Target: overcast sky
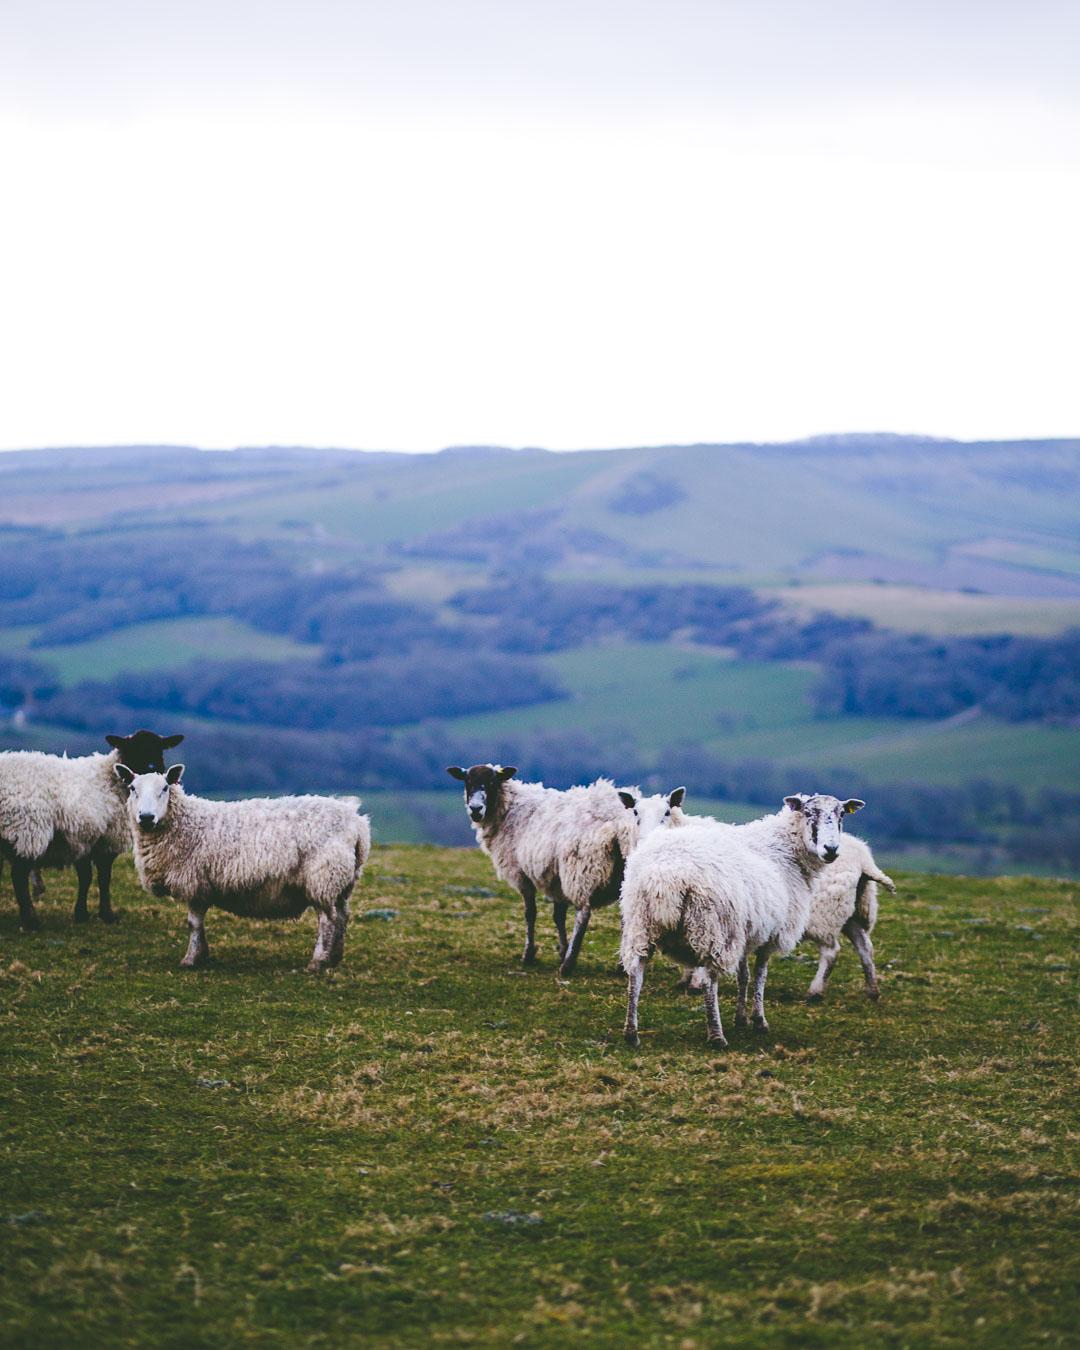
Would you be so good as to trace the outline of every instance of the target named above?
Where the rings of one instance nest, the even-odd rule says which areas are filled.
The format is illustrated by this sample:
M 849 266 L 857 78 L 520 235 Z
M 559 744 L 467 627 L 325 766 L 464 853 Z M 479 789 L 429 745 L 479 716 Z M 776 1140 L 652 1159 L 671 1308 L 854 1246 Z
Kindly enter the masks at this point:
M 0 446 L 172 441 L 214 446 L 263 443 L 426 449 L 463 442 L 574 447 L 737 439 L 784 439 L 822 431 L 889 429 L 971 438 L 1079 434 L 1080 5 L 1049 0 L 191 0 L 2 0 L 0 17 Z

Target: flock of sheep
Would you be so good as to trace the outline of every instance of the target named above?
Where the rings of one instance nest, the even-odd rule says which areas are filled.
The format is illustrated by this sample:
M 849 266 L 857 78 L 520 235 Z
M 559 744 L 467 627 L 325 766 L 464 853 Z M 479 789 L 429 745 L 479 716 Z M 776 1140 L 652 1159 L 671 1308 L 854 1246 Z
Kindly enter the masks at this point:
M 654 796 L 604 780 L 562 791 L 516 780 L 514 768 L 485 764 L 447 770 L 464 785 L 465 804 L 479 844 L 491 859 L 497 875 L 522 894 L 526 926 L 525 965 L 535 962 L 537 896 L 551 901 L 564 978 L 574 970 L 593 910 L 619 901 L 622 915 L 621 965 L 629 983 L 625 1039 L 638 1045 L 638 1003 L 648 959 L 657 948 L 685 967 L 684 983 L 702 991 L 710 1042 L 725 1044 L 717 999 L 720 975 L 737 976 L 736 1025 L 746 1025 L 751 955 L 754 959 L 753 1026 L 766 1030 L 764 995 L 769 958 L 790 952 L 803 938 L 818 943 L 821 958 L 807 997 L 821 998 L 845 934 L 862 960 L 868 995 L 878 996 L 871 935 L 877 915 L 877 882 L 895 890 L 863 841 L 843 833 L 843 819 L 865 803 L 820 794 L 788 796 L 780 812 L 738 827 L 683 812 L 684 788 Z M 23 929 L 38 928 L 32 893 L 41 894 L 40 869 L 73 865 L 79 881 L 74 921 L 88 919 L 87 901 L 96 866 L 102 919 L 111 923 L 110 874 L 116 856 L 131 849 L 143 888 L 186 904 L 191 938 L 181 965 L 196 968 L 209 958 L 204 915 L 213 906 L 248 917 L 292 918 L 314 908 L 319 932 L 308 971 L 317 972 L 341 963 L 351 896 L 370 852 L 370 827 L 356 800 L 314 796 L 220 802 L 189 795 L 181 785 L 184 765 L 165 766 L 164 754 L 184 739 L 140 730 L 129 736 L 107 736 L 111 752 L 75 758 L 23 751 L 0 753 L 0 861 L 8 861 Z

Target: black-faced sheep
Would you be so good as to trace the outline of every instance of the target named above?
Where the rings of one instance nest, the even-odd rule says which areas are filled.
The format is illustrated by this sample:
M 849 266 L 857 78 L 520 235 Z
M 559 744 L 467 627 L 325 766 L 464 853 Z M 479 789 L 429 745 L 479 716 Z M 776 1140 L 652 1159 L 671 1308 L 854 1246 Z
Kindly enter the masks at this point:
M 74 865 L 78 879 L 78 894 L 74 912 L 76 923 L 88 919 L 87 900 L 95 864 L 98 872 L 99 914 L 104 922 L 115 921 L 110 895 L 111 870 L 115 857 L 131 848 L 124 792 L 113 771 L 120 763 L 136 773 L 163 767 L 163 752 L 183 740 L 182 734 L 164 738 L 142 729 L 127 737 L 107 735 L 112 752 L 71 758 L 30 751 L 0 753 L 0 854 L 9 861 L 23 929 L 39 928 L 29 883 L 35 869 Z
M 516 768 L 483 763 L 469 768 L 450 767 L 447 773 L 464 784 L 465 803 L 480 847 L 490 856 L 497 876 L 518 890 L 523 897 L 526 929 L 523 964 L 530 965 L 536 960 L 535 926 L 537 893 L 545 895 L 552 901 L 563 977 L 572 973 L 593 911 L 612 904 L 618 899 L 625 863 L 639 837 L 639 824 L 627 804 L 640 798 L 640 792 L 624 789 L 622 795 L 608 779 L 562 791 L 514 780 Z M 567 940 L 566 915 L 571 905 L 576 912 L 572 936 Z

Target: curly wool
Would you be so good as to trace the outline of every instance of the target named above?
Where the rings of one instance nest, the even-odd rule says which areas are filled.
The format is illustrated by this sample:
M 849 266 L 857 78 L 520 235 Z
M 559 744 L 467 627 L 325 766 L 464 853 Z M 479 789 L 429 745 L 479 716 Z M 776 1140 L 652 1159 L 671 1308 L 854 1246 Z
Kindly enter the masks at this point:
M 838 859 L 814 878 L 809 916 L 804 936 L 806 940 L 826 944 L 838 942 L 847 922 L 855 916 L 867 932 L 873 932 L 877 916 L 877 882 L 891 891 L 895 890 L 894 882 L 877 867 L 867 842 L 846 832 L 842 837 Z
M 688 821 L 680 829 L 658 830 L 643 840 L 628 862 L 621 897 L 622 922 L 621 961 L 626 970 L 656 946 L 682 964 L 734 974 L 745 953 L 772 942 L 781 955 L 791 951 L 802 936 L 810 909 L 810 877 L 815 869 L 803 846 L 801 818 L 787 810 L 742 826 Z
M 370 850 L 369 818 L 357 814 L 352 803 L 314 796 L 220 802 L 187 795 L 179 784 L 171 785 L 166 816 L 152 833 L 137 828 L 135 800 L 130 802 L 136 867 L 142 885 L 154 894 L 168 894 L 199 911 L 214 906 L 248 917 L 295 917 L 310 907 L 329 914 L 343 895 L 347 896 L 360 876 Z
M 126 793 L 113 774 L 120 752 L 68 758 L 29 750 L 0 753 L 0 844 L 7 853 L 41 867 L 64 867 L 87 857 L 100 845 L 115 855 L 131 849 L 130 829 L 125 805 Z
M 496 820 L 473 824 L 479 846 L 490 856 L 497 876 L 519 890 L 523 878 L 552 899 L 565 900 L 576 909 L 599 908 L 618 899 L 618 877 L 614 875 L 618 856 L 628 858 L 637 840 L 633 813 L 626 809 L 610 779 L 600 779 L 591 784 L 558 791 L 539 784 L 510 780 L 502 786 Z

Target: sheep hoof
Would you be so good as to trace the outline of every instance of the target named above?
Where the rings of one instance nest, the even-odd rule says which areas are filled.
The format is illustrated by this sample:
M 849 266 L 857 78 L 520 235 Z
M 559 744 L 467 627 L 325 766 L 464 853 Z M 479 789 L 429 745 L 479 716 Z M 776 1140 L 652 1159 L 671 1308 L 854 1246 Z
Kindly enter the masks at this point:
M 755 1031 L 763 1033 L 769 1031 L 769 1025 L 766 1019 L 762 1016 L 755 1016 L 753 1020 L 753 1027 Z
M 867 998 L 873 1001 L 878 1001 L 880 997 L 880 990 L 876 985 L 867 989 L 866 994 Z
M 179 964 L 182 969 L 197 969 L 205 965 L 208 959 L 208 955 L 200 954 L 197 957 L 191 957 L 185 956 Z
M 824 995 L 824 991 L 809 991 L 805 997 L 805 1001 L 811 1004 L 823 1002 Z
M 76 908 L 73 913 L 73 922 L 76 924 L 82 924 L 88 922 L 89 918 L 89 912 L 84 908 Z
M 559 968 L 558 974 L 560 978 L 567 979 L 573 972 L 576 966 L 576 962 L 564 963 Z
M 322 972 L 327 963 L 318 960 L 312 959 L 305 968 L 305 972 L 311 974 L 318 974 Z
M 537 956 L 535 947 L 527 947 L 522 955 L 521 962 L 522 966 L 532 966 L 536 964 Z
M 640 1040 L 637 1030 L 624 1029 L 624 1040 L 628 1047 L 635 1048 L 640 1048 Z
M 115 912 L 111 910 L 99 911 L 99 917 L 101 922 L 108 924 L 113 924 L 119 921 L 119 917 Z
M 745 1028 L 749 1025 L 749 1021 L 745 1013 L 736 1013 L 734 1019 L 734 1025 L 738 1028 Z
M 27 932 L 32 932 L 40 930 L 42 926 L 42 922 L 38 916 L 34 915 L 20 918 L 20 930 Z

